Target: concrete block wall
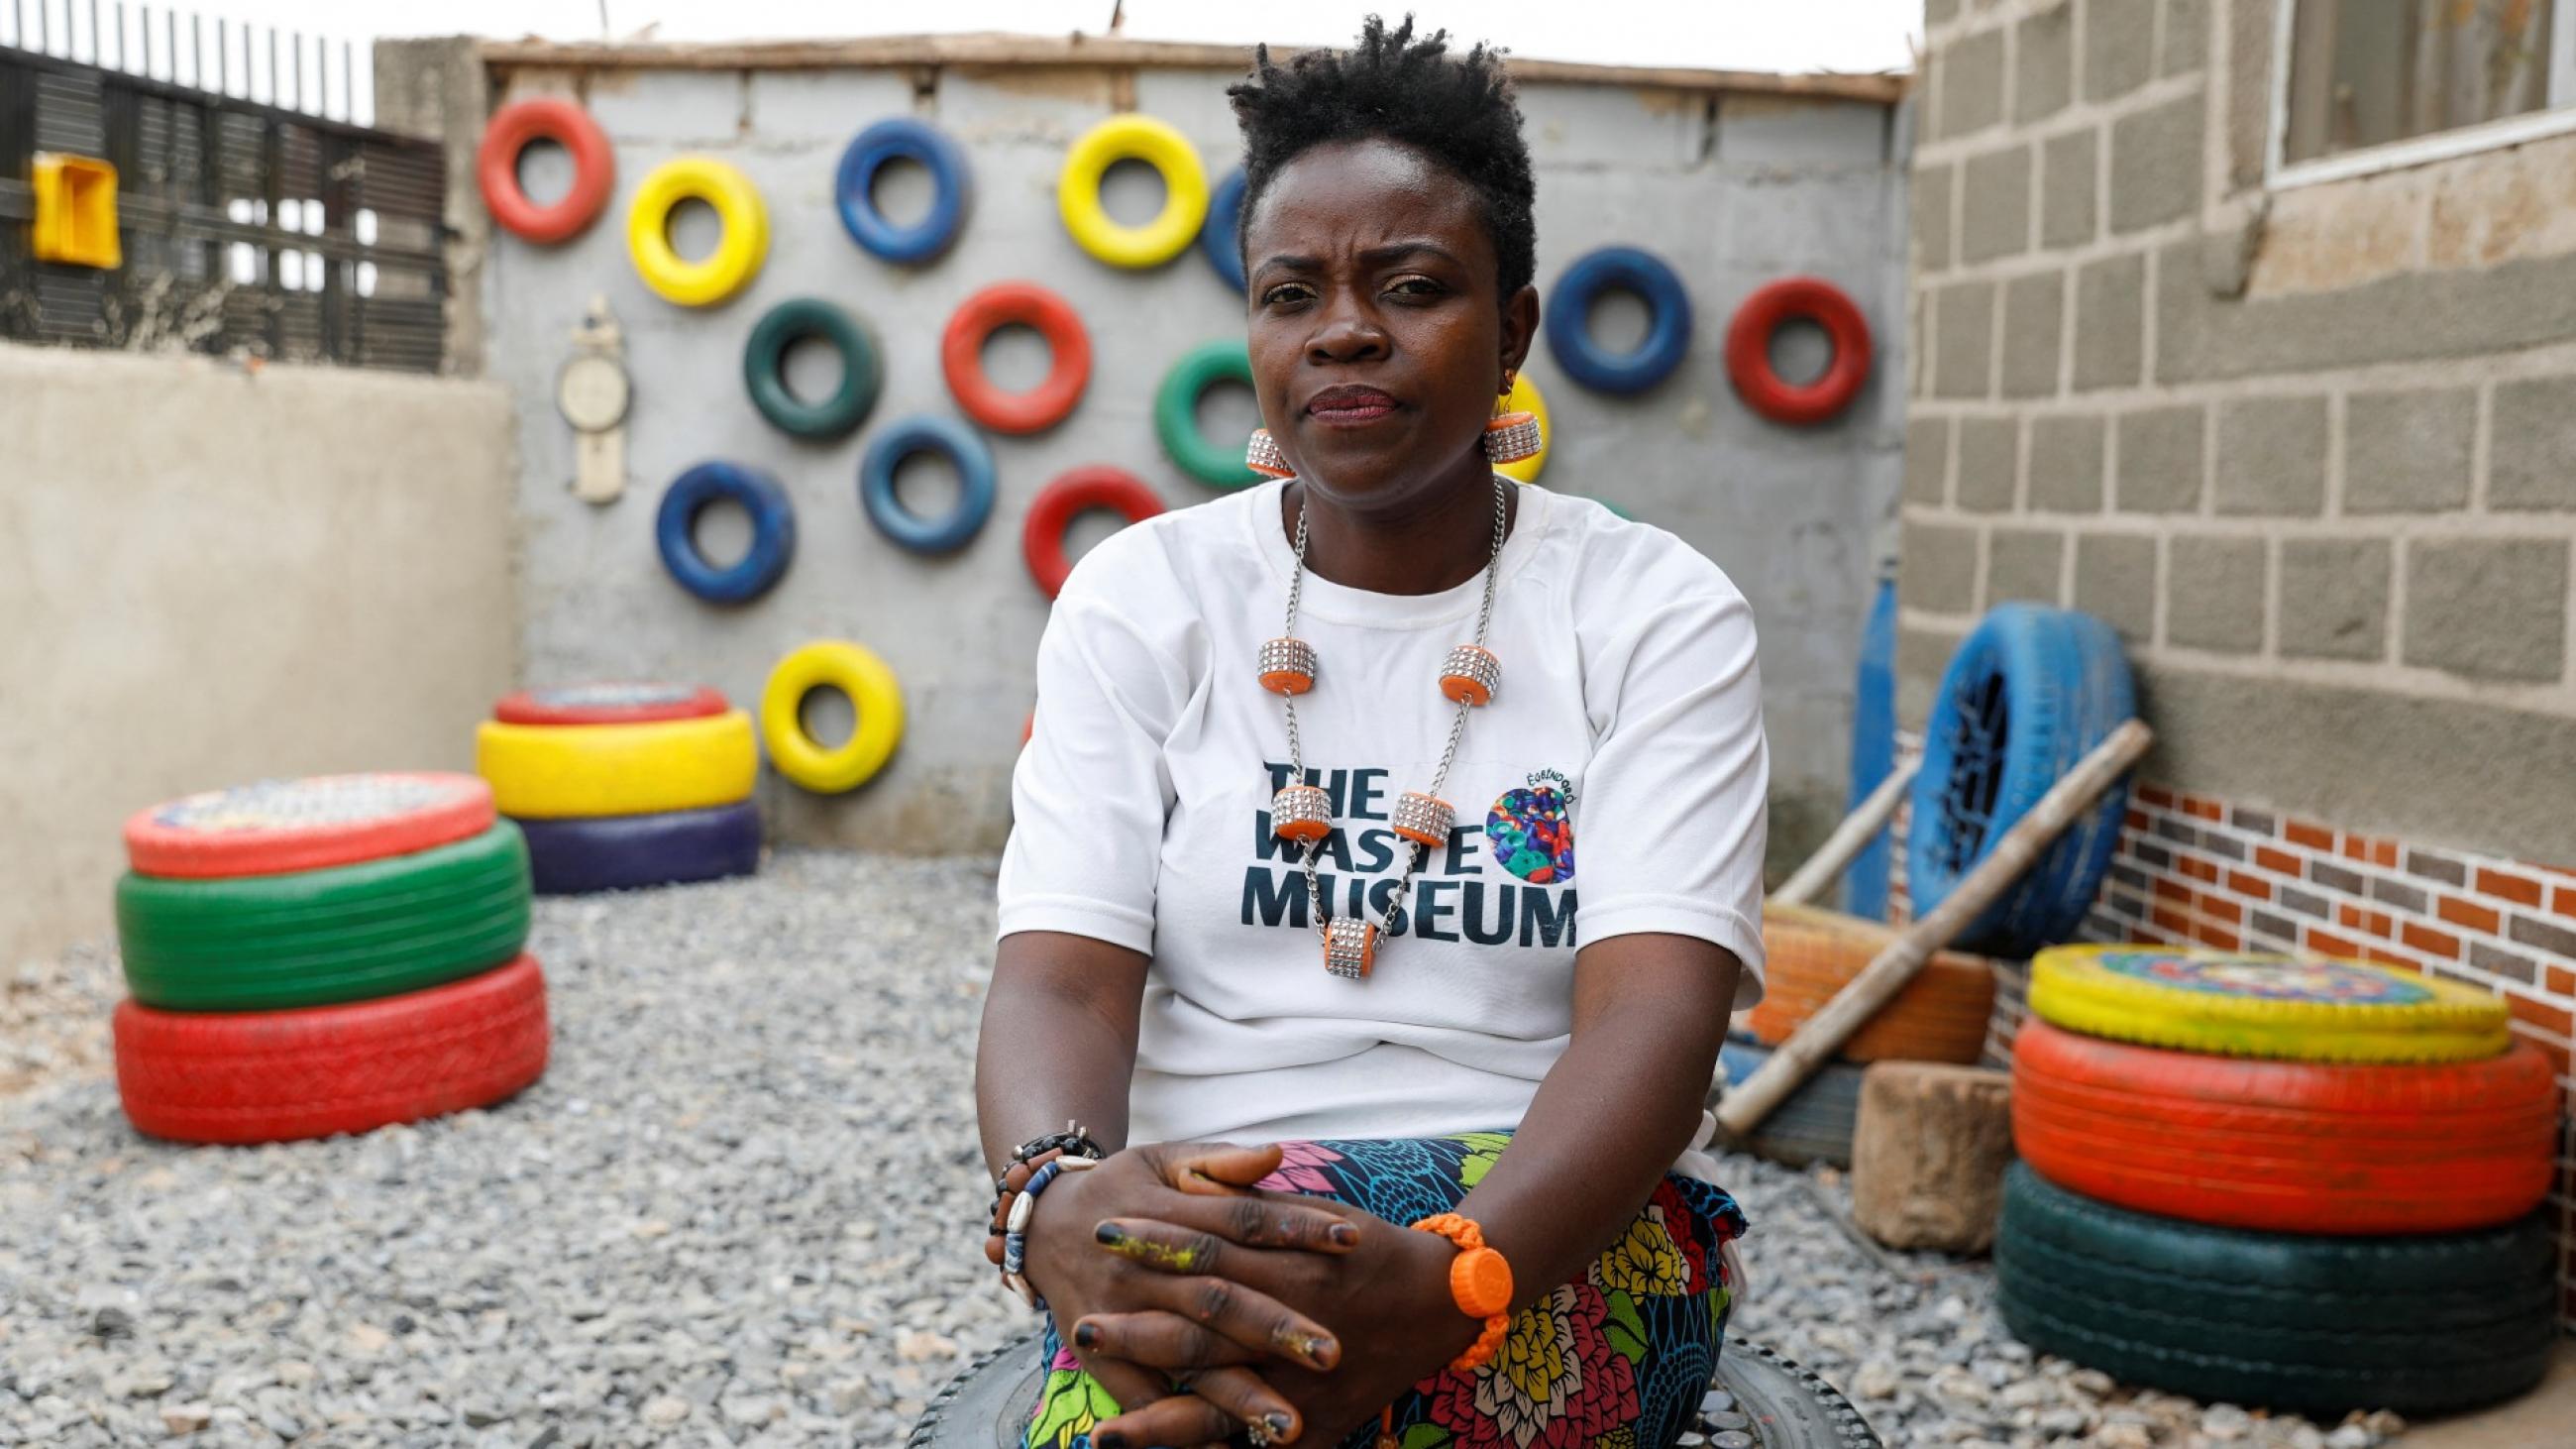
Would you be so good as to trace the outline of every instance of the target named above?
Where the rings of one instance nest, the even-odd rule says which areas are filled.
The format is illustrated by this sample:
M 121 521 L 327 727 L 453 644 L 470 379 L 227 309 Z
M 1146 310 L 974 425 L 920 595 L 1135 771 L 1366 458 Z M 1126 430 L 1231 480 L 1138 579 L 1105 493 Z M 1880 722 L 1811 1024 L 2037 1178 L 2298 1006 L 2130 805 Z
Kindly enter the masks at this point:
M 2576 301 L 2576 138 L 2562 137 L 2321 184 L 2270 188 L 2265 179 L 2276 19 L 2274 0 L 1931 0 L 1913 197 L 1910 289 L 1919 330 L 1907 428 L 1900 577 L 1899 727 L 1919 732 L 1948 653 L 1987 607 L 2014 598 L 2084 608 L 2121 632 L 2159 736 L 2089 937 L 2335 954 L 2440 972 L 2498 992 L 2568 1086 L 2576 975 L 2576 815 L 2566 807 L 2576 751 Z M 2569 1131 L 2553 1207 L 2568 1243 L 2569 1320 L 2576 1323 L 2576 1128 Z
M 537 248 L 476 222 L 483 345 L 471 360 L 517 399 L 528 606 L 521 633 L 531 682 L 638 673 L 703 680 L 751 703 L 778 657 L 814 636 L 851 637 L 886 657 L 907 691 L 908 733 L 887 771 L 852 795 L 824 798 L 766 778 L 760 796 L 775 839 L 924 851 L 997 849 L 1008 831 L 1008 785 L 1047 605 L 1021 563 L 1020 521 L 1038 488 L 1073 464 L 1110 461 L 1141 476 L 1173 507 L 1216 496 L 1172 466 L 1155 443 L 1150 406 L 1164 371 L 1192 345 L 1242 333 L 1242 302 L 1194 250 L 1148 273 L 1114 271 L 1076 249 L 1056 216 L 1055 182 L 1068 143 L 1115 110 L 1133 108 L 1173 122 L 1197 145 L 1212 182 L 1237 162 L 1240 142 L 1223 94 L 1246 60 L 1206 46 L 1186 65 L 1135 45 L 1141 64 L 867 63 L 812 55 L 700 65 L 659 51 L 485 47 L 491 102 L 547 92 L 581 97 L 616 146 L 617 189 L 601 222 L 564 247 Z M 1646 245 L 1688 281 L 1696 317 L 1691 355 L 1670 381 L 1634 400 L 1586 393 L 1539 348 L 1530 364 L 1556 425 L 1545 487 L 1612 500 L 1710 553 L 1752 598 L 1761 630 L 1775 774 L 1775 857 L 1798 856 L 1840 815 L 1858 638 L 1899 485 L 1907 343 L 1901 260 L 1906 228 L 1902 115 L 1891 100 L 1682 85 L 1533 78 L 1522 98 L 1539 177 L 1539 284 L 1543 294 L 1576 255 L 1613 241 Z M 1064 426 L 1031 438 L 994 437 L 1001 500 L 980 538 L 952 559 L 915 559 L 876 534 L 857 505 L 857 462 L 884 424 L 920 412 L 957 415 L 938 370 L 938 339 L 949 314 L 977 288 L 1019 276 L 1064 294 L 1090 327 L 1095 362 L 1086 397 Z M 1790 273 L 1820 273 L 1852 292 L 1873 325 L 1878 375 L 1846 415 L 1811 430 L 1759 420 L 1732 393 L 1722 358 L 1726 322 L 1753 287 Z M 743 169 L 765 194 L 773 243 L 758 281 L 727 306 L 691 312 L 659 301 L 636 279 L 623 238 L 627 201 L 652 166 L 682 152 L 714 155 Z M 673 476 L 710 456 L 756 464 L 780 477 L 801 515 L 797 561 L 772 595 L 741 609 L 713 609 L 678 589 L 655 558 L 653 511 Z M 950 256 L 921 271 L 886 266 L 852 245 L 834 212 L 833 171 L 848 140 L 873 120 L 908 113 L 930 119 L 966 145 L 976 175 L 973 212 Z M 886 389 L 866 428 L 840 444 L 800 444 L 765 425 L 742 393 L 740 350 L 757 318 L 786 297 L 833 298 L 870 320 L 886 348 Z M 552 381 L 592 293 L 606 293 L 624 326 L 635 390 L 625 499 L 597 508 L 569 496 L 573 436 L 554 410 Z M 1249 398 L 1218 393 L 1206 413 L 1210 432 L 1253 425 Z M 379 73 L 444 64 L 418 42 L 379 54 Z M 1075 527 L 1077 548 L 1108 527 L 1097 517 Z

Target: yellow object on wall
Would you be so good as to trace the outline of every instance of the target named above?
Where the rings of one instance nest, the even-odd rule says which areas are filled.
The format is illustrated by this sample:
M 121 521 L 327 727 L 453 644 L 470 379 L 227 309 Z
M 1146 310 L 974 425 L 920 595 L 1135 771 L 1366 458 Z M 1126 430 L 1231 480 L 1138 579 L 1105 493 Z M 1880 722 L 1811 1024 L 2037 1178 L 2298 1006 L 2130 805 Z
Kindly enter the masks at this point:
M 41 152 L 33 156 L 30 181 L 35 201 L 31 246 L 34 260 L 103 269 L 119 268 L 122 260 L 117 207 L 117 174 L 113 165 L 97 158 Z

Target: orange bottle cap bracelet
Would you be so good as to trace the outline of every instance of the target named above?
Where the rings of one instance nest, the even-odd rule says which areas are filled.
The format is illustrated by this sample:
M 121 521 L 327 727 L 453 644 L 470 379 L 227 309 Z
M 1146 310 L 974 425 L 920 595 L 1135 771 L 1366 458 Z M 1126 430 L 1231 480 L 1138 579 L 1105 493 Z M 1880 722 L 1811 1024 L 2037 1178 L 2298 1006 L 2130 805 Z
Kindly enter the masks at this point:
M 1486 1323 L 1476 1342 L 1449 1365 L 1455 1371 L 1469 1371 L 1486 1363 L 1498 1351 L 1507 1332 L 1514 1293 L 1512 1272 L 1505 1256 L 1485 1243 L 1479 1224 L 1456 1213 L 1442 1213 L 1415 1222 L 1410 1227 L 1449 1238 L 1460 1250 L 1450 1267 L 1450 1290 L 1460 1311 Z

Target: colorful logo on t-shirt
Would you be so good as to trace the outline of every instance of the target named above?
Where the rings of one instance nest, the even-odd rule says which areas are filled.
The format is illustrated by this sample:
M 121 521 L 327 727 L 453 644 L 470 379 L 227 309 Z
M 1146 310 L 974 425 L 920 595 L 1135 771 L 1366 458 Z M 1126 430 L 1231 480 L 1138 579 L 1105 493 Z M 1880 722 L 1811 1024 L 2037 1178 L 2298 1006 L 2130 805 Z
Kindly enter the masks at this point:
M 1565 777 L 1552 769 L 1531 772 L 1528 787 L 1511 789 L 1495 800 L 1484 826 L 1492 856 L 1517 878 L 1537 884 L 1569 883 L 1574 877 L 1573 834 L 1570 812 L 1574 792 Z

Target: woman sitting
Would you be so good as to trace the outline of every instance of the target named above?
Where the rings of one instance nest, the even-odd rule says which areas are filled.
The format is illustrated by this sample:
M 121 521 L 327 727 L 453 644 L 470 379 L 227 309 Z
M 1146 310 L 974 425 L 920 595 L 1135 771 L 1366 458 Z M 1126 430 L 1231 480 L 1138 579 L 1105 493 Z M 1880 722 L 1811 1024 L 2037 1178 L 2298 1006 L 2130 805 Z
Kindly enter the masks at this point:
M 1526 419 L 1494 417 L 1536 335 L 1532 167 L 1500 59 L 1370 20 L 1355 49 L 1270 61 L 1231 93 L 1245 136 L 1249 342 L 1270 482 L 1128 527 L 1084 556 L 1056 602 L 1039 649 L 1036 727 L 1013 776 L 1015 823 L 999 874 L 999 947 L 976 1066 L 982 1145 L 1002 1187 L 989 1252 L 1045 1315 L 1046 1388 L 1025 1442 L 1102 1449 L 1223 1443 L 1669 1446 L 1691 1423 L 1723 1336 L 1739 1210 L 1712 1180 L 1704 1097 L 1730 1012 L 1759 997 L 1766 767 L 1753 622 L 1741 593 L 1690 545 L 1580 496 L 1507 481 L 1492 466 L 1534 446 Z

